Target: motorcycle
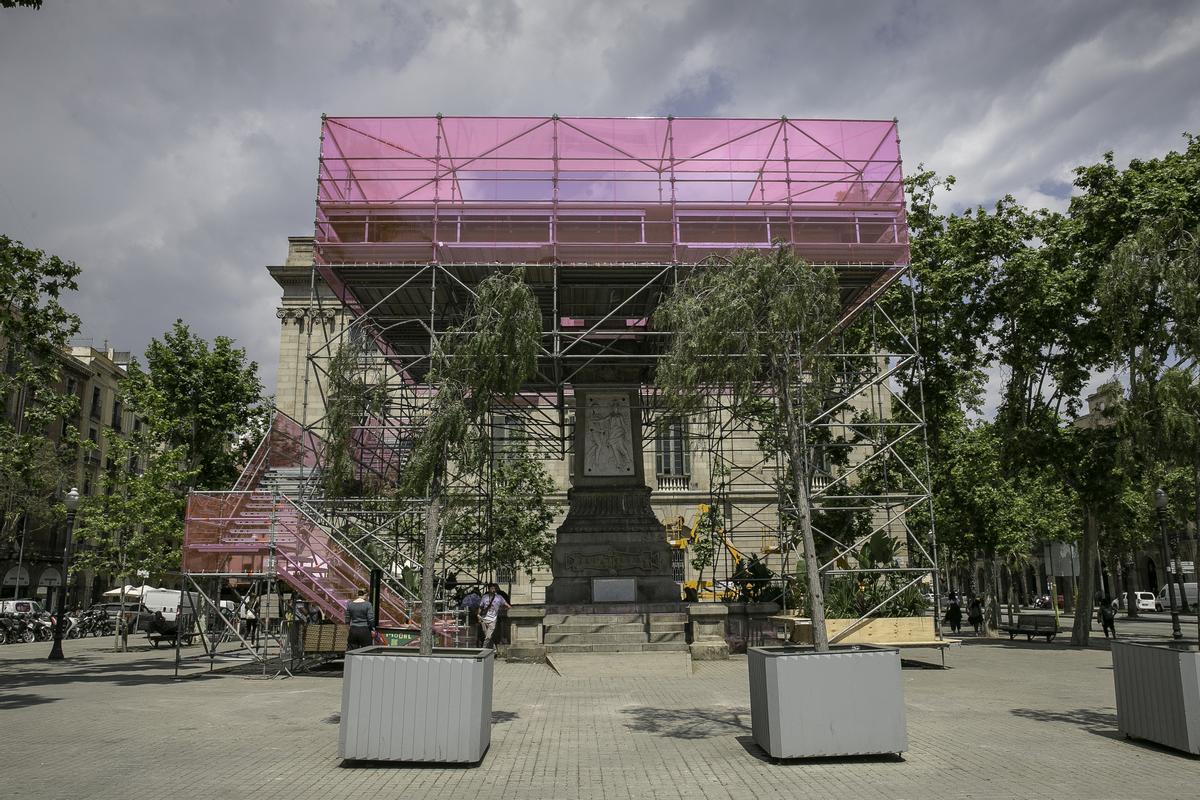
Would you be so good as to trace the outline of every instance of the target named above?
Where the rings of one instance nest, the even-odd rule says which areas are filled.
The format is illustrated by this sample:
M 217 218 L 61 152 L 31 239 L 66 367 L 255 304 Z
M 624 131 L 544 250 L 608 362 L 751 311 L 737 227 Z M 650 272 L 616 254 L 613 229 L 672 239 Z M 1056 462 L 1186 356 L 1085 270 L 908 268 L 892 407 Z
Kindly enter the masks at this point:
M 54 631 L 54 623 L 53 618 L 48 613 L 40 616 L 36 615 L 31 615 L 30 625 L 34 633 L 35 639 L 39 641 L 48 641 L 53 639 Z
M 0 644 L 4 644 L 16 641 L 18 627 L 15 621 L 10 614 L 0 614 Z

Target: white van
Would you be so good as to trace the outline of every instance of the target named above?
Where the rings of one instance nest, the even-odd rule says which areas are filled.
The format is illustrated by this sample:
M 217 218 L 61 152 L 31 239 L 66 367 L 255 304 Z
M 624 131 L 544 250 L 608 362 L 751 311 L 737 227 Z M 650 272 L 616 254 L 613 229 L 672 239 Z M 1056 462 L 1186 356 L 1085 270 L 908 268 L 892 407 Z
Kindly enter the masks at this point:
M 1198 602 L 1198 582 L 1184 582 L 1183 587 L 1189 609 L 1195 610 Z M 1170 589 L 1164 585 L 1160 590 L 1156 599 L 1156 611 L 1168 610 L 1171 608 L 1170 597 Z M 1175 598 L 1175 604 L 1177 608 L 1182 608 L 1178 583 L 1173 583 Z
M 6 600 L 0 601 L 0 613 L 30 613 L 41 614 L 44 610 L 41 603 L 36 600 L 20 599 L 18 600 Z
M 189 593 L 190 599 L 177 590 L 146 588 L 143 593 L 141 599 L 142 608 L 152 617 L 155 612 L 162 612 L 163 618 L 167 621 L 175 621 L 180 608 L 185 614 L 198 615 L 202 610 L 200 598 L 196 593 Z

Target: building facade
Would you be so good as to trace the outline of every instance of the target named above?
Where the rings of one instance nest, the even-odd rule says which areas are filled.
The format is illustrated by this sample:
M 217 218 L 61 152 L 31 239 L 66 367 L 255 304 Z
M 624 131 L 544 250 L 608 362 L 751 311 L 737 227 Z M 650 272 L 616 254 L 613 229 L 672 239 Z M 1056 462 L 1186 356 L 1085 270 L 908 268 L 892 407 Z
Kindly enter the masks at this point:
M 141 421 L 125 407 L 120 389 L 131 355 L 107 346 L 97 349 L 89 345 L 74 345 L 60 354 L 60 390 L 77 398 L 79 410 L 73 419 L 60 421 L 45 432 L 49 440 L 60 443 L 69 426 L 78 430 L 80 439 L 91 442 L 91 446 L 79 448 L 74 456 L 73 485 L 84 498 L 101 492 L 103 470 L 116 468 L 108 452 L 114 437 L 127 437 L 140 428 Z M 23 525 L 0 556 L 0 573 L 3 577 L 0 593 L 5 598 L 31 598 L 40 600 L 47 608 L 54 609 L 58 601 L 58 588 L 62 583 L 62 561 L 66 535 L 64 523 L 48 525 Z M 109 577 L 86 570 L 73 575 L 68 593 L 68 605 L 86 606 L 99 600 L 103 592 L 111 588 Z M 20 406 L 14 402 L 9 409 L 10 424 L 20 424 Z M 69 491 L 72 486 L 63 486 L 62 493 Z

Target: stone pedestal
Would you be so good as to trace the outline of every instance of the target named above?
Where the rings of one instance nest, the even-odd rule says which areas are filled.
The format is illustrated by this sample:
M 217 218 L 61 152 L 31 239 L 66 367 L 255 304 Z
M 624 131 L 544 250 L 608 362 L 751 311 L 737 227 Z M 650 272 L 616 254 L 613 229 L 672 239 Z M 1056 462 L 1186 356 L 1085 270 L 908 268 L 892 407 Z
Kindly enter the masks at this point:
M 545 648 L 543 640 L 543 622 L 546 612 L 545 607 L 538 605 L 517 605 L 509 608 L 507 613 L 510 624 L 510 644 L 507 650 L 506 660 L 512 662 L 529 662 L 540 663 L 545 661 Z
M 725 637 L 726 627 L 729 610 L 724 604 L 714 603 L 702 603 L 688 605 L 688 617 L 692 635 L 690 649 L 693 660 L 721 660 L 729 658 L 730 652 Z
M 654 514 L 644 476 L 639 395 L 635 389 L 577 388 L 573 475 L 573 487 L 568 491 L 569 513 L 558 531 L 552 562 L 553 581 L 547 589 L 546 604 L 587 604 L 609 602 L 678 603 L 679 590 L 671 575 L 670 551 L 664 527 Z

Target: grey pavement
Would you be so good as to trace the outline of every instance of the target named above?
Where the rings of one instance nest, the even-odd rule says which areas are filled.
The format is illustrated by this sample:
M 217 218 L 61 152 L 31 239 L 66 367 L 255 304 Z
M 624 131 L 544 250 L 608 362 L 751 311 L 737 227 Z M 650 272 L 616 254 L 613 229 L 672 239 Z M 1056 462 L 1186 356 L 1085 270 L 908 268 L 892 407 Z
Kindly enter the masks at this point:
M 107 652 L 108 640 L 67 641 L 67 662 L 48 664 L 48 643 L 0 646 L 0 718 L 4 743 L 0 797 L 113 799 L 148 796 L 325 800 L 333 798 L 629 798 L 873 797 L 900 798 L 1194 798 L 1200 796 L 1200 761 L 1117 734 L 1110 657 L 1102 638 L 1090 648 L 970 638 L 949 652 L 947 671 L 911 666 L 904 671 L 910 749 L 904 760 L 867 758 L 774 764 L 752 743 L 745 657 L 693 665 L 677 658 L 576 656 L 558 673 L 542 665 L 497 664 L 491 749 L 477 768 L 342 765 L 336 754 L 341 681 L 336 671 L 271 681 L 190 669 L 194 676 L 174 681 L 170 651 Z M 1158 620 L 1126 624 L 1140 637 L 1164 637 L 1170 628 Z M 936 663 L 931 651 L 911 651 L 910 655 Z

